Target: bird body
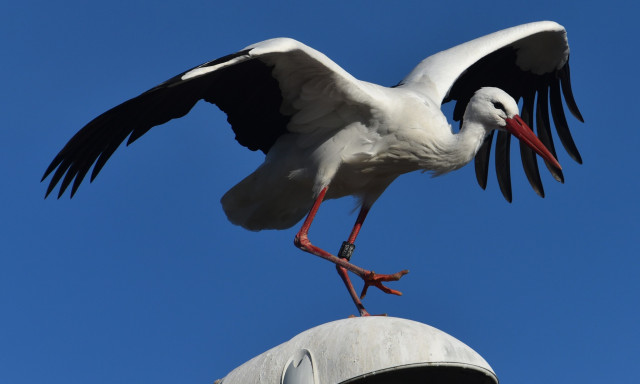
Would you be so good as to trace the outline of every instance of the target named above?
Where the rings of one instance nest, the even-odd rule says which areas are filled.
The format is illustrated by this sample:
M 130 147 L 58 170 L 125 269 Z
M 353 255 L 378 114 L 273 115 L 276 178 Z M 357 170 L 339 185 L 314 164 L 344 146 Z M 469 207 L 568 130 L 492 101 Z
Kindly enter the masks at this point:
M 341 115 L 346 125 L 325 139 L 319 138 L 310 139 L 308 135 L 292 133 L 281 136 L 267 154 L 264 162 L 259 168 L 224 195 L 221 201 L 224 209 L 231 222 L 252 230 L 289 228 L 302 219 L 318 194 L 325 186 L 332 185 L 324 199 L 333 199 L 351 195 L 357 197 L 361 203 L 370 207 L 392 181 L 402 174 L 421 169 L 441 174 L 464 165 L 473 158 L 472 152 L 462 158 L 448 150 L 457 139 L 439 109 L 429 108 L 428 100 L 402 89 L 379 87 L 376 106 L 371 105 L 361 113 L 352 113 L 348 107 Z
M 401 174 L 418 170 L 440 175 L 460 168 L 475 158 L 476 176 L 481 187 L 485 189 L 492 142 L 496 130 L 496 172 L 501 192 L 511 202 L 510 159 L 510 138 L 513 134 L 520 142 L 520 153 L 525 172 L 535 192 L 544 196 L 536 158 L 538 153 L 556 181 L 564 180 L 551 135 L 551 115 L 560 141 L 573 159 L 581 163 L 581 158 L 569 131 L 562 102 L 563 94 L 568 110 L 579 120 L 583 121 L 572 94 L 569 71 L 569 49 L 565 29 L 555 22 L 537 22 L 514 27 L 479 38 L 428 57 L 395 86 L 385 87 L 357 79 L 323 54 L 293 39 L 281 38 L 267 40 L 191 69 L 108 111 L 91 121 L 72 138 L 52 161 L 42 179 L 53 173 L 46 195 L 60 182 L 59 198 L 70 185 L 72 197 L 92 166 L 91 182 L 122 142 L 132 143 L 153 127 L 183 116 L 201 99 L 215 104 L 225 113 L 239 143 L 252 150 L 261 150 L 266 154 L 264 163 L 221 198 L 222 207 L 231 222 L 253 231 L 291 227 L 308 215 L 294 241 L 298 247 L 335 263 L 361 314 L 366 314 L 349 281 L 347 269 L 365 279 L 364 293 L 371 284 L 388 293 L 398 293 L 383 286 L 381 282 L 399 279 L 406 271 L 391 275 L 378 275 L 350 264 L 347 260 L 353 251 L 355 239 L 370 208 L 387 187 Z M 311 244 L 307 236 L 310 225 L 322 201 L 352 195 L 359 200 L 360 212 L 348 241 L 337 257 Z M 453 120 L 461 122 L 460 129 L 456 133 L 440 109 L 441 105 L 455 100 Z M 533 133 L 534 115 L 538 136 Z M 517 105 L 522 99 L 522 114 Z

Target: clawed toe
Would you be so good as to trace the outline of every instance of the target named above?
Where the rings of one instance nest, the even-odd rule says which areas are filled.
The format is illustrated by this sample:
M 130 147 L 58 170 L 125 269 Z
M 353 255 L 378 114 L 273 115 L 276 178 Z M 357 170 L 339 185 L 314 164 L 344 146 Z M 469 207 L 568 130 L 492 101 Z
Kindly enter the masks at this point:
M 364 285 L 359 299 L 363 299 L 366 295 L 369 286 L 374 286 L 378 288 L 385 293 L 390 294 L 401 296 L 402 292 L 389 288 L 382 284 L 384 282 L 393 281 L 397 281 L 409 272 L 408 270 L 403 270 L 393 274 L 377 274 L 371 270 L 369 273 L 362 277 L 364 281 Z

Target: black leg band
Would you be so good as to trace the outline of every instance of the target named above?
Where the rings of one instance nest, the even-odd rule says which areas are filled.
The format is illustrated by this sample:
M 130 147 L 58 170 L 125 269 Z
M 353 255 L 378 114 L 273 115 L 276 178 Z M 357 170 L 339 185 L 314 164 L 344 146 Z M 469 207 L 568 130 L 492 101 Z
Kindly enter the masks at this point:
M 338 257 L 346 260 L 349 261 L 355 249 L 355 244 L 344 241 L 338 253 Z

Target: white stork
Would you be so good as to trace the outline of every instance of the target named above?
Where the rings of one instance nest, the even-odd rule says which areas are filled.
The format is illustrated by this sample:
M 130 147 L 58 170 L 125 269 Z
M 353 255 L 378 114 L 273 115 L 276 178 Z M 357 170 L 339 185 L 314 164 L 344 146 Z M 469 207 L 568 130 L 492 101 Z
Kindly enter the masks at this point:
M 420 170 L 440 175 L 460 168 L 475 158 L 477 180 L 482 188 L 486 187 L 489 157 L 493 135 L 497 131 L 495 164 L 500 188 L 505 198 L 511 202 L 509 159 L 511 134 L 519 139 L 522 162 L 529 181 L 539 195 L 544 196 L 535 154 L 540 155 L 554 178 L 562 182 L 563 174 L 556 158 L 550 130 L 549 105 L 558 136 L 571 157 L 581 164 L 581 158 L 568 129 L 562 103 L 561 89 L 568 109 L 578 120 L 583 121 L 571 91 L 569 68 L 569 49 L 565 28 L 554 22 L 544 21 L 512 27 L 468 42 L 431 56 L 424 60 L 395 87 L 385 87 L 356 79 L 323 54 L 295 40 L 284 38 L 267 40 L 189 70 L 98 116 L 73 136 L 51 163 L 43 177 L 53 174 L 47 190 L 47 196 L 60 181 L 59 198 L 70 185 L 72 197 L 92 166 L 91 182 L 119 145 L 128 137 L 127 144 L 132 143 L 153 127 L 183 116 L 201 99 L 217 105 L 226 114 L 239 143 L 253 151 L 260 150 L 266 154 L 264 163 L 224 195 L 220 201 L 230 222 L 253 231 L 289 228 L 308 215 L 295 239 L 296 247 L 334 262 L 361 315 L 368 315 L 360 300 L 371 284 L 388 293 L 401 294 L 381 284 L 401 277 L 409 271 L 383 276 L 349 263 L 355 240 L 369 210 L 380 195 L 400 174 Z M 350 195 L 359 199 L 360 212 L 350 235 L 337 257 L 313 245 L 308 238 L 309 228 L 322 201 Z M 441 104 L 455 100 L 453 120 L 461 122 L 459 131 L 453 130 L 440 109 Z M 362 277 L 365 284 L 360 298 L 355 292 L 346 271 Z M 532 131 L 535 112 L 538 137 Z M 521 98 L 523 103 L 521 117 L 517 103 Z

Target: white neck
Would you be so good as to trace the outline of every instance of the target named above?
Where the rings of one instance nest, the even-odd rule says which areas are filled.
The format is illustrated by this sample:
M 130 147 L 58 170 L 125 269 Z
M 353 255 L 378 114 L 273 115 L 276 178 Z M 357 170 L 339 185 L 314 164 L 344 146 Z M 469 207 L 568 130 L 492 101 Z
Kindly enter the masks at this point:
M 461 168 L 469 163 L 475 156 L 487 135 L 487 131 L 482 124 L 472 121 L 465 121 L 458 133 L 454 133 L 449 129 L 440 133 L 439 137 L 436 141 L 432 137 L 429 141 L 429 145 L 424 147 L 424 150 L 418 155 L 418 159 L 419 168 L 429 171 L 433 171 L 435 175 L 441 175 L 455 170 Z
M 461 168 L 472 160 L 475 156 L 483 142 L 487 132 L 483 125 L 470 119 L 465 121 L 459 133 L 453 133 L 449 125 L 426 131 L 414 129 L 405 131 L 401 140 L 396 140 L 385 150 L 383 155 L 375 158 L 381 162 L 377 166 L 392 165 L 394 173 L 398 171 L 398 167 L 402 167 L 405 172 L 418 170 L 431 171 L 437 176 Z
M 460 161 L 464 162 L 463 165 L 471 161 L 476 155 L 484 141 L 488 133 L 485 127 L 481 124 L 474 121 L 465 121 L 460 132 L 454 135 L 457 142 L 455 150 L 461 158 Z
M 473 121 L 465 121 L 459 132 L 457 133 L 450 132 L 447 138 L 443 142 L 438 155 L 438 160 L 437 169 L 434 170 L 436 174 L 443 174 L 460 168 L 469 163 L 475 157 L 487 134 L 485 127 L 481 124 Z

